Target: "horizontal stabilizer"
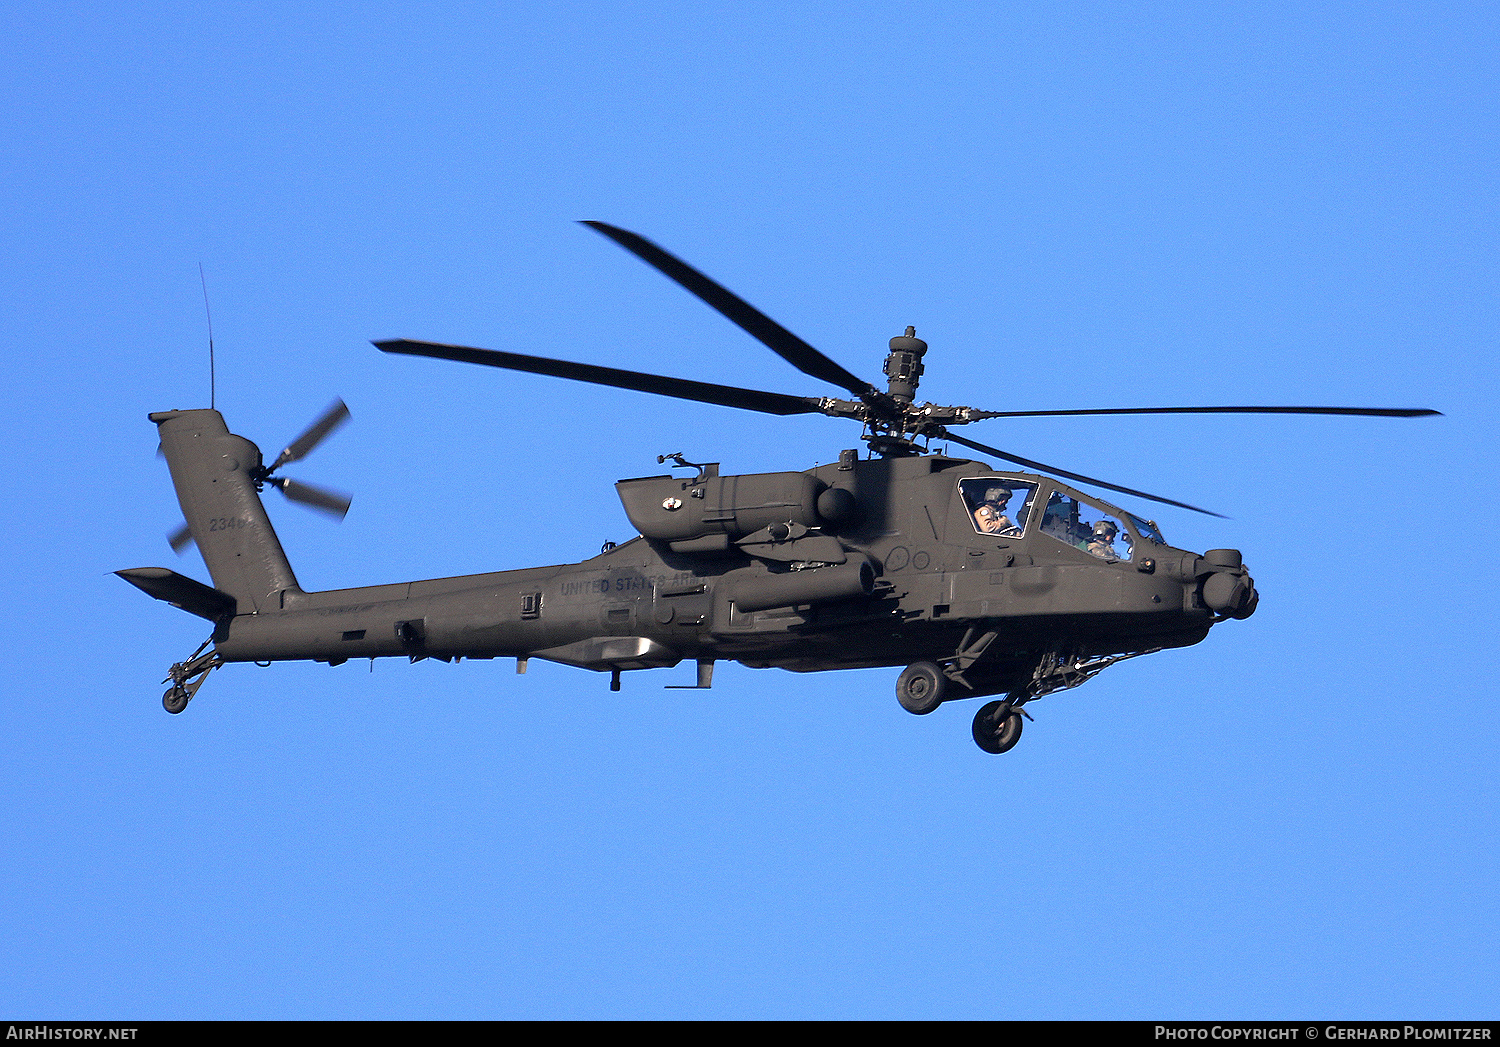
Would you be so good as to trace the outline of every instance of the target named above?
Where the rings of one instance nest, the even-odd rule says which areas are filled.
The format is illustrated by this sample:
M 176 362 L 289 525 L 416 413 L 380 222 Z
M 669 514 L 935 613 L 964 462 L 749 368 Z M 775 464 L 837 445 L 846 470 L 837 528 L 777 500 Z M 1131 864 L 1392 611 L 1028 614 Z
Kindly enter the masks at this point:
M 215 623 L 236 613 L 236 600 L 228 594 L 166 568 L 155 567 L 122 570 L 115 573 L 151 596 Z

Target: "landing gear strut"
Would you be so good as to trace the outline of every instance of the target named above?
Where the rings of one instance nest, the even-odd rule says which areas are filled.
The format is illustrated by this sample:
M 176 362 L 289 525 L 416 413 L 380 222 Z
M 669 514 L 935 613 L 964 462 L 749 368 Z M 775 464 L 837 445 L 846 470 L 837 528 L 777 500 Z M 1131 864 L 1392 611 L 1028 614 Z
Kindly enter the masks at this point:
M 1155 652 L 1159 647 L 1150 650 L 1111 655 L 1089 655 L 1052 650 L 1042 657 L 1032 672 L 1032 678 L 1022 687 L 1013 691 L 1002 700 L 993 701 L 980 708 L 973 721 L 973 738 L 981 750 L 993 754 L 1003 753 L 1014 747 L 1022 734 L 1022 717 L 1031 718 L 1021 707 L 1035 698 L 1079 686 L 1091 679 L 1105 668 L 1123 660 Z
M 993 630 L 981 634 L 978 627 L 971 627 L 953 656 L 933 661 L 916 662 L 903 671 L 897 683 L 897 698 L 902 707 L 913 714 L 922 715 L 932 712 L 948 697 L 950 681 L 959 687 L 972 692 L 974 686 L 964 677 L 964 672 L 981 660 L 999 634 Z
M 181 714 L 211 671 L 224 663 L 216 652 L 203 653 L 213 640 L 206 640 L 185 662 L 175 663 L 169 671 L 169 676 L 162 682 L 170 682 L 171 686 L 163 695 L 162 703 L 168 713 Z
M 1024 719 L 1032 718 L 1022 707 L 1033 699 L 1082 685 L 1109 665 L 1161 649 L 1153 648 L 1146 650 L 1104 655 L 1054 649 L 1039 656 L 1027 679 L 1001 699 L 986 703 L 973 718 L 973 738 L 981 750 L 996 755 L 1011 750 L 1020 739 Z M 990 665 L 975 665 L 984 661 L 1000 635 L 994 630 L 981 633 L 979 625 L 968 630 L 953 656 L 913 663 L 903 671 L 896 684 L 897 700 L 907 711 L 920 715 L 930 713 L 946 700 L 1001 693 L 1005 686 L 1013 686 L 1016 678 L 1008 671 L 998 675 Z M 964 675 L 972 669 L 978 674 L 971 680 Z

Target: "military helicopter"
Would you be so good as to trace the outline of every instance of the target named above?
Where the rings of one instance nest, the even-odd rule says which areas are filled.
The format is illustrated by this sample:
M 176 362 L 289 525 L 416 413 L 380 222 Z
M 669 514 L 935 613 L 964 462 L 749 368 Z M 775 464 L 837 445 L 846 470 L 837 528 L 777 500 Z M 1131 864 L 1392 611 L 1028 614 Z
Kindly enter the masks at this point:
M 373 343 L 383 352 L 486 365 L 778 415 L 817 414 L 860 422 L 867 454 L 846 448 L 833 463 L 802 471 L 733 475 L 675 452 L 657 457 L 671 472 L 622 480 L 615 487 L 637 536 L 580 563 L 318 592 L 302 590 L 260 500 L 267 484 L 295 501 L 343 517 L 349 497 L 276 474 L 307 455 L 349 416 L 340 400 L 270 463 L 213 408 L 152 413 L 187 525 L 172 544 L 197 543 L 213 581 L 212 587 L 163 567 L 116 572 L 149 595 L 210 621 L 214 631 L 192 656 L 170 668 L 163 705 L 180 714 L 213 670 L 230 662 L 308 660 L 337 665 L 356 658 L 515 659 L 519 674 L 533 657 L 610 674 L 610 690 L 619 690 L 623 672 L 696 662 L 696 688 L 709 689 L 719 660 L 803 672 L 900 666 L 895 697 L 912 714 L 928 714 L 946 701 L 990 697 L 974 715 L 972 737 L 983 752 L 1001 754 L 1018 742 L 1030 701 L 1080 684 L 1119 661 L 1200 642 L 1217 623 L 1250 617 L 1260 597 L 1237 549 L 1190 551 L 1169 545 L 1155 522 L 1079 490 L 1065 481 L 1218 516 L 1196 506 L 1032 461 L 954 433 L 956 426 L 1003 417 L 1189 413 L 1262 413 L 1412 417 L 1439 413 L 1423 409 L 1240 406 L 994 411 L 917 402 L 927 345 L 911 329 L 890 340 L 884 391 L 867 383 L 704 274 L 635 233 L 600 222 L 585 223 L 691 292 L 804 373 L 844 390 L 852 398 L 795 396 L 507 352 L 401 339 Z M 1022 470 L 1005 470 L 932 450 L 934 442 L 962 445 Z

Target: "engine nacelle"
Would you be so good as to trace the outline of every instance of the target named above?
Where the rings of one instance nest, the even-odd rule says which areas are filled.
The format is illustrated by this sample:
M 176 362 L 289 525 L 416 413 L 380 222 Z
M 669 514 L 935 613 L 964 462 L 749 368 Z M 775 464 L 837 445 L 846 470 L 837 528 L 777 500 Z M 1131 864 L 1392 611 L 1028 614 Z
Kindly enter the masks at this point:
M 789 472 L 731 476 L 706 475 L 688 479 L 666 475 L 618 481 L 616 488 L 631 523 L 645 538 L 677 543 L 723 536 L 726 545 L 776 523 L 797 523 L 809 528 L 819 526 L 818 498 L 827 486 L 806 472 Z

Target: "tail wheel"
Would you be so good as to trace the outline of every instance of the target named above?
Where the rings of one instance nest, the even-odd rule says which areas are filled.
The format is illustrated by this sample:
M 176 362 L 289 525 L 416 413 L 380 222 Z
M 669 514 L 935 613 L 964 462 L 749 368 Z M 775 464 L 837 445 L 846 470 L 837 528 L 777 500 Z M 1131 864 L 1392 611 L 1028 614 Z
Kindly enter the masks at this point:
M 163 694 L 163 705 L 167 712 L 174 714 L 179 714 L 187 707 L 190 697 L 186 689 L 180 685 L 175 685 Z
M 1001 754 L 1014 747 L 1021 737 L 1023 723 L 1022 714 L 1006 701 L 998 700 L 984 705 L 975 716 L 973 724 L 973 738 L 980 749 L 991 754 Z
M 899 677 L 896 688 L 898 701 L 906 710 L 914 714 L 923 715 L 934 711 L 944 700 L 948 680 L 939 666 L 931 662 L 918 662 L 909 666 Z

